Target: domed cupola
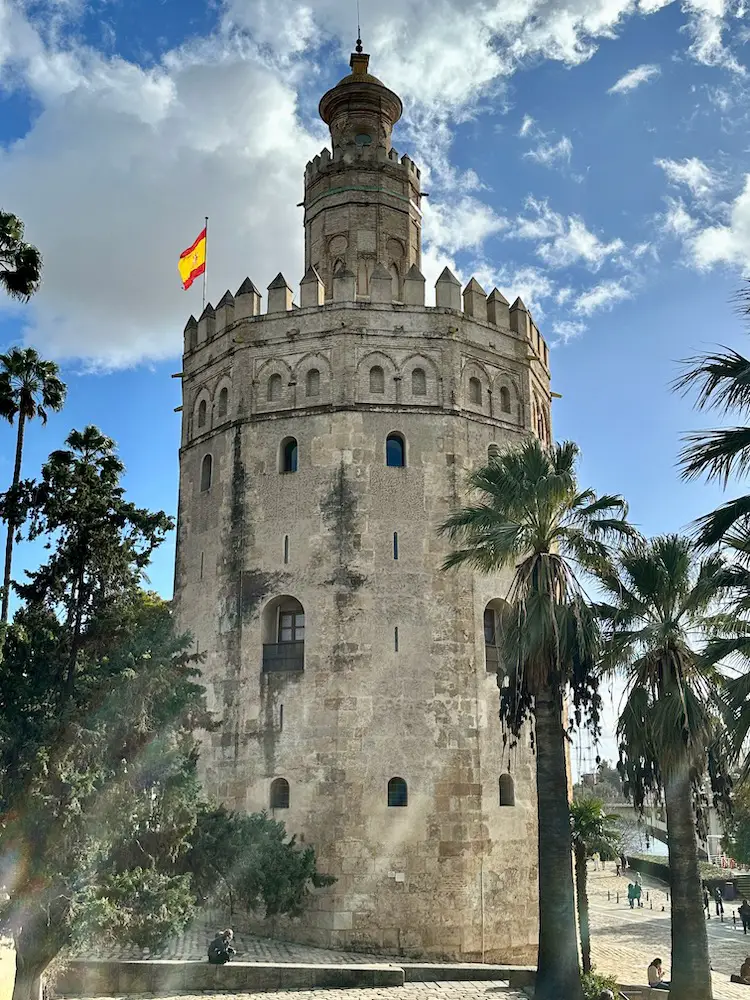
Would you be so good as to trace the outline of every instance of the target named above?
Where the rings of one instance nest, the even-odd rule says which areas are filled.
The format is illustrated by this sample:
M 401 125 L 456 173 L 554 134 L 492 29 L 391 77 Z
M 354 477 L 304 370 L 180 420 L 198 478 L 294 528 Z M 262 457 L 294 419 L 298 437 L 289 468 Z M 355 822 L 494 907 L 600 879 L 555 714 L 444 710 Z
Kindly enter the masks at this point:
M 370 55 L 362 52 L 362 43 L 358 38 L 356 50 L 351 56 L 350 63 L 352 71 L 322 97 L 319 106 L 319 114 L 329 127 L 331 132 L 334 156 L 350 147 L 376 146 L 389 151 L 391 147 L 391 135 L 394 124 L 401 118 L 403 107 L 400 98 L 377 78 L 368 72 Z

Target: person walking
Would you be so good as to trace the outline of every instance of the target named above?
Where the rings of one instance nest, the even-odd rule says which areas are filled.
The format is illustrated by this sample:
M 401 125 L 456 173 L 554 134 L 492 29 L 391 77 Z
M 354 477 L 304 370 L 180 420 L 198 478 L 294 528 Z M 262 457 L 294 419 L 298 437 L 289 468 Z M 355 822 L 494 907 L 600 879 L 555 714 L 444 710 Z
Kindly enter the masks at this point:
M 637 879 L 635 884 L 633 893 L 636 904 L 640 909 L 643 905 L 641 900 L 642 892 L 642 888 L 639 880 Z
M 633 909 L 635 904 L 635 887 L 633 883 L 628 884 L 627 894 L 630 908 Z
M 743 898 L 742 903 L 738 910 L 742 922 L 743 932 L 746 936 L 748 932 L 748 926 L 750 926 L 750 905 L 747 900 Z
M 711 920 L 710 907 L 710 899 L 707 887 L 704 882 L 703 887 L 703 906 L 707 916 L 707 920 Z
M 594 865 L 594 871 L 599 871 L 600 858 L 600 854 L 597 852 L 595 852 L 592 857 Z
M 723 921 L 724 908 L 723 903 L 723 897 L 720 887 L 719 889 L 718 885 L 714 891 L 714 897 L 716 909 L 716 913 L 717 917 L 721 917 L 722 921 Z

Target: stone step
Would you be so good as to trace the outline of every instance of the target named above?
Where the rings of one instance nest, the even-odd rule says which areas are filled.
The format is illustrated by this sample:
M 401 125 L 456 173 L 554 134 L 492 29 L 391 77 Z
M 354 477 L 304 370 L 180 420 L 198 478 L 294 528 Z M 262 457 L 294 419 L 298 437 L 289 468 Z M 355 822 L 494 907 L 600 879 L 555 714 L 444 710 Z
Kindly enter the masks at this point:
M 203 991 L 245 993 L 318 988 L 376 988 L 402 986 L 407 982 L 439 982 L 504 981 L 514 988 L 522 988 L 534 984 L 535 972 L 533 968 L 466 963 L 353 964 L 254 963 L 232 962 L 222 966 L 211 965 L 206 961 L 156 960 L 121 960 L 71 959 L 56 983 L 56 991 L 60 996 L 95 997 Z

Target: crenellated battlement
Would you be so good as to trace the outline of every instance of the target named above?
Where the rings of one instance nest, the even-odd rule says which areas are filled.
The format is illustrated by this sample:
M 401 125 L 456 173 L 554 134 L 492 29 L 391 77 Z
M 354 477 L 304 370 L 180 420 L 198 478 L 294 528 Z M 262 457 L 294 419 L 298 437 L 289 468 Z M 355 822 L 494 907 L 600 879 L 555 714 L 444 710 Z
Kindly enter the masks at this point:
M 309 267 L 300 283 L 299 305 L 294 302 L 294 291 L 280 272 L 269 285 L 265 313 L 262 308 L 262 295 L 248 277 L 233 296 L 227 289 L 215 310 L 209 301 L 198 320 L 191 315 L 184 329 L 184 352 L 188 354 L 215 340 L 244 321 L 260 322 L 299 312 L 300 316 L 313 312 L 335 309 L 343 305 L 380 309 L 389 307 L 399 312 L 420 309 L 458 314 L 471 321 L 508 332 L 528 342 L 546 368 L 549 364 L 548 346 L 520 296 L 511 304 L 496 287 L 488 295 L 473 276 L 462 291 L 458 280 L 446 266 L 435 284 L 434 303 L 427 305 L 425 295 L 426 281 L 415 264 L 408 271 L 396 299 L 394 277 L 383 264 L 377 263 L 370 277 L 369 295 L 357 295 L 355 275 L 344 268 L 333 277 L 333 298 L 326 302 L 323 282 L 314 267 Z
M 413 185 L 418 187 L 421 180 L 421 172 L 413 160 L 406 154 L 401 156 L 393 146 L 388 152 L 382 146 L 351 146 L 344 148 L 338 148 L 332 153 L 327 147 L 307 163 L 305 171 L 305 185 L 309 187 L 319 175 L 325 174 L 333 168 L 345 166 L 388 164 L 404 170 Z

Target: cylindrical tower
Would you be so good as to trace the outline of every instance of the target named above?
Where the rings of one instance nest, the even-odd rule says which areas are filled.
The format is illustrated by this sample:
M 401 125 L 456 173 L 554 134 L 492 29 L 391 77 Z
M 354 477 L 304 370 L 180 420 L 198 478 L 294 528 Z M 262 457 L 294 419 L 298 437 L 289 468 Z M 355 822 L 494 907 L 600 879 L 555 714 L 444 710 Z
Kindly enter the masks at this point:
M 534 958 L 536 938 L 536 808 L 533 758 L 526 744 L 504 752 L 498 713 L 496 615 L 511 578 L 441 570 L 449 548 L 437 528 L 464 494 L 466 472 L 531 432 L 550 439 L 548 349 L 520 299 L 511 306 L 496 289 L 489 297 L 473 278 L 463 290 L 447 268 L 436 285 L 436 305 L 427 307 L 419 260 L 419 173 L 409 159 L 391 159 L 390 129 L 400 113 L 399 99 L 367 72 L 366 55 L 354 54 L 352 75 L 323 97 L 320 113 L 331 126 L 335 156 L 325 151 L 306 169 L 306 268 L 297 309 L 282 274 L 269 285 L 267 312 L 252 281 L 186 325 L 178 540 L 175 591 L 179 620 L 205 655 L 204 680 L 222 728 L 206 740 L 201 766 L 208 793 L 232 808 L 270 811 L 317 851 L 321 870 L 337 876 L 336 884 L 316 894 L 308 914 L 279 933 L 323 945 L 489 961 L 526 962 Z M 378 156 L 368 160 L 356 138 L 367 128 Z M 389 252 L 396 241 L 404 248 L 398 263 Z

